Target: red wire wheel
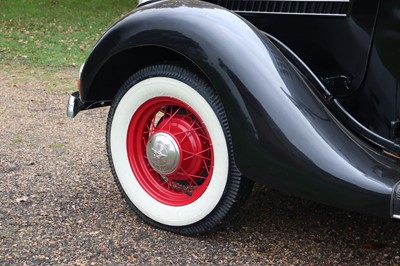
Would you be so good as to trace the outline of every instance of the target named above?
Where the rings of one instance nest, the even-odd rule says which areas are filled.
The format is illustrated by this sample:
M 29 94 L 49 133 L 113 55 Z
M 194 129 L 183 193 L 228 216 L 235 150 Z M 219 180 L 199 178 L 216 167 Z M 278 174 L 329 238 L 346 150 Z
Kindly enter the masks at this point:
M 212 176 L 214 160 L 211 138 L 203 122 L 193 109 L 180 100 L 169 97 L 157 97 L 149 100 L 139 107 L 133 116 L 128 128 L 127 141 L 127 152 L 131 167 L 138 181 L 145 191 L 155 199 L 162 203 L 173 206 L 180 206 L 190 204 L 199 198 L 207 188 Z
M 216 92 L 202 76 L 179 66 L 169 65 L 155 65 L 143 69 L 131 76 L 119 90 L 111 106 L 107 122 L 107 151 L 113 175 L 120 191 L 132 210 L 144 220 L 155 227 L 185 235 L 199 235 L 210 231 L 227 222 L 232 215 L 248 196 L 252 188 L 252 182 L 242 176 L 236 167 L 233 158 L 233 151 L 227 119 L 223 106 Z

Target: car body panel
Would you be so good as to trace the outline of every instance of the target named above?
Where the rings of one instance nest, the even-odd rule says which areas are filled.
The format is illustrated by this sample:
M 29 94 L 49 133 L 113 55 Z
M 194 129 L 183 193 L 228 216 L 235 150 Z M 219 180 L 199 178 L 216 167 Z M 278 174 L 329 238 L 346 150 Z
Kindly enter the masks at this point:
M 296 12 L 294 8 L 292 12 L 283 13 L 275 11 L 267 14 L 260 12 L 239 11 L 240 15 L 261 30 L 273 36 L 282 42 L 303 60 L 306 65 L 312 69 L 316 76 L 322 80 L 343 75 L 348 76 L 351 81 L 349 88 L 345 90 L 338 86 L 329 86 L 331 93 L 337 96 L 342 96 L 350 94 L 359 87 L 363 79 L 367 67 L 368 57 L 374 31 L 374 28 L 379 2 L 378 0 L 368 1 L 343 1 L 343 4 L 349 5 L 342 11 L 347 11 L 342 14 L 324 14 L 314 13 L 310 11 L 304 14 Z M 312 1 L 267 1 L 265 3 L 276 2 L 287 3 L 300 2 L 307 3 Z M 238 1 L 221 0 L 216 3 L 225 3 L 228 8 L 230 2 L 236 2 Z M 331 1 L 318 1 L 322 3 Z
M 376 27 L 374 40 L 372 45 L 369 64 L 364 82 L 362 88 L 350 96 L 339 100 L 344 109 L 352 115 L 354 119 L 384 139 L 380 141 L 381 144 L 398 153 L 400 149 L 398 143 L 399 134 L 394 126 L 399 120 L 399 91 L 400 70 L 400 5 L 398 1 L 382 1 L 380 12 Z
M 371 1 L 362 9 L 358 1 L 352 1 L 347 16 L 312 16 L 321 23 L 315 30 L 321 34 L 316 42 L 311 41 L 313 30 L 308 29 L 297 34 L 291 28 L 291 34 L 284 31 L 300 20 L 300 26 L 313 25 L 311 16 L 272 14 L 283 17 L 269 20 L 272 28 L 253 26 L 261 23 L 257 16 L 246 16 L 252 23 L 242 17 L 215 5 L 204 2 L 187 0 L 157 2 L 142 6 L 112 26 L 97 43 L 82 69 L 80 97 L 83 106 L 88 106 L 92 103 L 110 103 L 117 90 L 115 81 L 124 78 L 123 67 L 113 72 L 112 61 L 121 60 L 127 51 L 146 51 L 152 47 L 157 47 L 183 58 L 204 74 L 216 90 L 225 108 L 232 136 L 236 164 L 243 175 L 282 191 L 342 208 L 388 217 L 400 211 L 393 207 L 400 179 L 400 167 L 398 159 L 382 152 L 382 147 L 395 151 L 394 144 L 387 132 L 375 131 L 367 122 L 355 120 L 361 109 L 345 107 L 346 99 L 353 97 L 362 104 L 368 104 L 368 96 L 356 97 L 366 91 L 364 83 L 371 83 L 363 74 L 373 71 L 373 66 L 368 65 L 371 46 L 379 46 L 373 39 L 379 1 Z M 352 78 L 349 92 L 332 89 L 326 84 L 326 79 L 337 75 Z M 391 88 L 388 93 L 392 96 L 385 119 L 394 119 L 395 96 Z M 279 30 L 273 30 L 274 20 L 278 22 L 285 18 L 290 23 Z M 136 56 L 141 65 L 151 55 L 138 52 Z M 323 52 L 322 43 L 331 45 L 325 57 L 321 57 Z M 300 44 L 296 43 L 300 34 L 310 41 Z M 384 31 L 379 31 L 380 40 L 386 41 Z M 367 95 L 372 95 L 380 87 L 373 87 Z M 332 30 L 330 34 L 323 35 L 324 27 Z M 316 52 L 303 51 L 307 47 L 314 47 Z M 343 53 L 332 48 L 337 46 L 347 51 Z M 326 58 L 335 58 L 332 64 L 325 62 Z M 340 34 L 348 43 L 341 43 Z M 375 139 L 383 139 L 382 143 L 374 142 Z M 349 60 L 349 55 L 354 55 L 355 60 Z M 277 39 L 268 38 L 268 34 Z

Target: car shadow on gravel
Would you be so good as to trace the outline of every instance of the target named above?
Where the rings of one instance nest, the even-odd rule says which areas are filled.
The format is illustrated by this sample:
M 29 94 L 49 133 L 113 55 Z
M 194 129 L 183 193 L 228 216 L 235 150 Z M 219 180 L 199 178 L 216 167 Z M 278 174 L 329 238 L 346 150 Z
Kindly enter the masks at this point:
M 252 194 L 245 206 L 227 229 L 220 234 L 227 234 L 230 241 L 248 242 L 261 256 L 269 256 L 269 254 L 276 254 L 273 256 L 289 256 L 296 259 L 290 263 L 323 264 L 372 264 L 377 265 L 382 263 L 388 265 L 400 263 L 400 255 L 398 251 L 400 222 L 396 220 L 379 218 L 341 210 L 284 194 L 267 188 L 261 185 L 256 184 Z M 276 252 L 277 248 L 281 252 Z

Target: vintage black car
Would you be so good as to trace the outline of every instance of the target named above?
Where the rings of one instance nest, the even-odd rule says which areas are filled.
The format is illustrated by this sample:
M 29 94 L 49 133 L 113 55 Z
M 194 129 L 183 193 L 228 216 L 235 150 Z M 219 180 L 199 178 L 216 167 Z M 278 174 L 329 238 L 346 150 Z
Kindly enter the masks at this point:
M 82 110 L 111 105 L 107 125 L 107 150 L 112 171 L 119 189 L 132 209 L 147 222 L 159 228 L 186 235 L 196 235 L 208 232 L 226 223 L 249 196 L 254 180 L 281 191 L 337 207 L 383 217 L 400 218 L 400 2 L 393 0 L 214 0 L 208 1 L 186 0 L 142 1 L 137 9 L 114 24 L 97 43 L 81 69 L 79 91 L 71 95 L 68 104 L 68 116 L 73 117 Z

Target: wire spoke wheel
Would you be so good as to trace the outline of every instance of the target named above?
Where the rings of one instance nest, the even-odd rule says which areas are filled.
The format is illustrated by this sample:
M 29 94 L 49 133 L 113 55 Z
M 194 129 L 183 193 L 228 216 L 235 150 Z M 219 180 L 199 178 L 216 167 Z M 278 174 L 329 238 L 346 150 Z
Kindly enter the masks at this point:
M 188 204 L 199 198 L 207 187 L 212 176 L 213 166 L 213 151 L 211 138 L 198 115 L 188 106 L 179 100 L 166 97 L 156 97 L 143 104 L 133 116 L 129 126 L 127 138 L 127 152 L 132 169 L 140 184 L 152 197 L 165 204 L 173 206 L 180 206 Z
M 170 65 L 155 65 L 139 71 L 126 81 L 117 94 L 111 106 L 107 124 L 107 150 L 112 171 L 119 189 L 132 210 L 148 223 L 162 229 L 185 235 L 197 235 L 206 233 L 228 222 L 241 204 L 246 200 L 252 188 L 252 182 L 241 176 L 234 163 L 229 129 L 223 106 L 215 92 L 206 80 L 192 72 L 178 66 Z

